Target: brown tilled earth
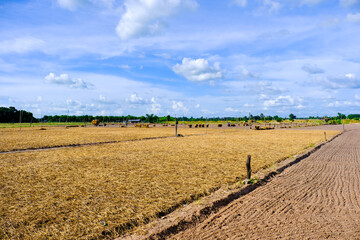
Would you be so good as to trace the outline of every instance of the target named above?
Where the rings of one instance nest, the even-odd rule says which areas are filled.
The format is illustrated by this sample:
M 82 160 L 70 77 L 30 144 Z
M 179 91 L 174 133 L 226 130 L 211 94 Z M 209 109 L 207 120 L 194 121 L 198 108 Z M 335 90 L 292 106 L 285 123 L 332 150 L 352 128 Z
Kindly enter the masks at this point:
M 238 199 L 200 223 L 169 238 L 176 239 L 360 239 L 360 130 L 356 126 L 357 130 L 349 130 L 331 142 L 323 146 L 317 151 L 272 179 L 269 183 Z

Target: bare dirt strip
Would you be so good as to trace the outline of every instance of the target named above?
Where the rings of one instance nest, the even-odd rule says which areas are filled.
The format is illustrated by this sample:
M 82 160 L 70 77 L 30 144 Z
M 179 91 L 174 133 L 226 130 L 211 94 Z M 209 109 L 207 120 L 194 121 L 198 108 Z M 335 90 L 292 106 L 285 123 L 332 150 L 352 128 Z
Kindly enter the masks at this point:
M 344 133 L 303 160 L 282 172 L 265 185 L 238 199 L 200 223 L 184 231 L 169 237 L 173 239 L 360 239 L 360 130 L 352 130 Z

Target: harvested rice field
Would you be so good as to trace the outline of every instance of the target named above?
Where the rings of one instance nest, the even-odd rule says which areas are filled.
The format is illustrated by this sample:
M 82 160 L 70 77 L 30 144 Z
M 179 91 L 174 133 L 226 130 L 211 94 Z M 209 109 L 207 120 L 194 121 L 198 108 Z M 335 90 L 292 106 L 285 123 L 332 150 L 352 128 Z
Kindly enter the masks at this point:
M 47 128 L 23 128 L 20 130 L 17 128 L 8 128 L 0 129 L 1 142 L 0 143 L 0 152 L 25 149 L 42 148 L 83 144 L 120 141 L 135 140 L 139 140 L 148 138 L 165 137 L 175 136 L 174 127 L 146 128 L 106 128 L 102 127 L 74 128 Z M 178 133 L 188 136 L 189 135 L 209 133 L 215 131 L 212 129 L 197 129 L 179 128 Z
M 153 139 L 146 141 L 138 141 L 39 151 L 0 154 L 0 239 L 109 239 L 119 236 L 133 227 L 168 213 L 173 209 L 221 187 L 234 186 L 237 178 L 244 179 L 246 174 L 245 163 L 247 154 L 252 155 L 252 168 L 254 172 L 281 160 L 302 152 L 306 149 L 324 140 L 324 131 L 308 130 L 288 130 L 254 131 L 248 130 L 226 131 L 218 130 L 212 134 L 174 138 Z M 326 131 L 328 139 L 336 135 L 338 131 Z M 96 136 L 89 135 L 90 139 L 96 139 Z M 135 129 L 132 131 L 141 131 L 145 129 Z M 60 144 L 54 140 L 53 144 Z

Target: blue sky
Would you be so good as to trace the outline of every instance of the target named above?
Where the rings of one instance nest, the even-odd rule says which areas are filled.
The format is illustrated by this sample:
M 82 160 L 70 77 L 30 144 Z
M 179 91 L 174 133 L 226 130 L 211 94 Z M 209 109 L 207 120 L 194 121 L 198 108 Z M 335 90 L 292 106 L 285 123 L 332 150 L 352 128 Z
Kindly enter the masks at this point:
M 328 115 L 359 113 L 360 101 L 360 0 L 150 0 L 86 0 L 12 1 L 0 0 L 0 106 L 11 106 L 33 112 L 37 116 L 60 114 L 83 115 L 142 115 L 147 114 L 187 116 L 243 116 L 249 113 L 256 114 L 287 116 L 292 113 L 298 116 Z

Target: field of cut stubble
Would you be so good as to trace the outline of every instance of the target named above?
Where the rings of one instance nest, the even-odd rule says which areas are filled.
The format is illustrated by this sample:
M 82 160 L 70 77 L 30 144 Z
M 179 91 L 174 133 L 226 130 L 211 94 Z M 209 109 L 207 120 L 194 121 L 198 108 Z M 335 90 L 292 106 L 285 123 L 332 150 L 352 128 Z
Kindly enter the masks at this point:
M 146 222 L 170 211 L 175 207 L 191 201 L 220 187 L 235 183 L 237 177 L 245 178 L 245 159 L 248 154 L 252 154 L 252 170 L 256 171 L 273 163 L 303 151 L 311 146 L 324 140 L 324 131 L 296 130 L 253 131 L 249 130 L 234 130 L 228 131 L 214 130 L 211 134 L 176 138 L 166 138 L 143 141 L 127 142 L 41 151 L 0 154 L 0 239 L 97 239 L 115 237 L 132 227 Z M 140 135 L 149 129 L 132 129 Z M 337 131 L 327 131 L 328 138 L 335 135 Z M 52 131 L 43 131 L 50 135 Z
M 2 140 L 0 144 L 0 152 L 16 150 L 39 148 L 44 148 L 93 143 L 116 142 L 131 140 L 140 140 L 149 138 L 166 137 L 175 136 L 175 131 L 173 127 L 157 128 L 143 128 L 141 129 L 132 127 L 128 128 L 91 127 L 85 128 L 72 128 L 66 129 L 63 127 L 45 127 L 43 128 L 37 127 L 31 128 L 22 128 L 20 131 L 19 128 L 8 128 L 0 129 L 0 133 Z M 178 133 L 188 136 L 191 135 L 210 133 L 214 131 L 213 129 L 199 129 L 179 128 Z

